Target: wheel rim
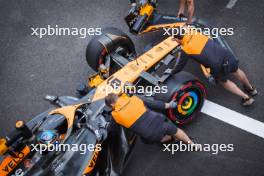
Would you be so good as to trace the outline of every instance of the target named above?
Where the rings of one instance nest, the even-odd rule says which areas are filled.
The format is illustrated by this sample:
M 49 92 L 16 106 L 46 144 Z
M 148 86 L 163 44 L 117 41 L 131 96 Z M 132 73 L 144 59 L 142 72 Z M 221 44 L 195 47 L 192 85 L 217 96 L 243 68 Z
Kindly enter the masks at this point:
M 179 113 L 185 116 L 187 116 L 193 113 L 193 112 L 197 106 L 198 102 L 198 96 L 196 92 L 192 91 L 188 92 L 185 92 L 183 96 L 182 97 L 181 96 L 178 104 L 178 108 L 177 109 Z
M 201 108 L 204 102 L 204 100 L 206 95 L 206 91 L 204 86 L 198 81 L 193 81 L 183 86 L 177 91 L 173 94 L 172 99 L 173 100 L 178 102 L 177 108 L 168 110 L 168 115 L 171 120 L 178 124 L 183 124 L 188 123 L 193 120 L 196 114 Z
M 105 63 L 105 57 L 107 56 L 107 52 L 105 48 L 104 47 L 99 57 L 98 63 L 99 67 L 100 65 Z

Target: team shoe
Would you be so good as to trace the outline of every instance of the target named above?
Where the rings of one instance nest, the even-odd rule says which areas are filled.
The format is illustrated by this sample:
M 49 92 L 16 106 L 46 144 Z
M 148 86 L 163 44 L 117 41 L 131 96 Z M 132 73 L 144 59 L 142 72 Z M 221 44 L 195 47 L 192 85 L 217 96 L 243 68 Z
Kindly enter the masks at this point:
M 251 106 L 254 102 L 255 100 L 251 97 L 247 98 L 242 98 L 241 104 L 244 106 Z
M 245 86 L 244 85 L 244 89 L 252 96 L 256 96 L 258 93 L 257 89 L 253 86 L 252 87 L 251 89 L 250 89 Z

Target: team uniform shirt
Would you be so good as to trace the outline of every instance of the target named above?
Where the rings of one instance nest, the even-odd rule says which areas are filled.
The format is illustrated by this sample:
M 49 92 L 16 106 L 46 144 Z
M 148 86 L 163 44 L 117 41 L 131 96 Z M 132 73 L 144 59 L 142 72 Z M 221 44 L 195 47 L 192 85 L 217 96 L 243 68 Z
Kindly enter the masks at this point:
M 173 124 L 168 125 L 166 116 L 153 110 L 165 110 L 165 103 L 161 101 L 154 101 L 146 99 L 141 99 L 135 96 L 131 97 L 127 97 L 119 98 L 115 106 L 117 106 L 113 112 L 112 110 L 112 115 L 116 123 L 129 129 L 130 129 L 149 143 L 155 142 L 159 142 L 165 134 L 169 131 L 171 136 L 176 133 L 177 127 Z

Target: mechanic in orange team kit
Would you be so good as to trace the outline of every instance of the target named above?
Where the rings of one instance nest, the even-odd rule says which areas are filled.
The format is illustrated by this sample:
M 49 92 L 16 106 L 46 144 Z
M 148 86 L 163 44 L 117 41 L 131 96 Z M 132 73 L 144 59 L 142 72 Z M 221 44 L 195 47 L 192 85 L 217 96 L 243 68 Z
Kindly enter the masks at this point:
M 137 134 L 142 138 L 144 142 L 149 143 L 162 143 L 172 141 L 178 139 L 188 144 L 193 144 L 190 146 L 198 148 L 196 144 L 192 141 L 184 131 L 176 127 L 171 121 L 167 120 L 166 116 L 153 110 L 162 110 L 172 108 L 176 108 L 177 104 L 173 101 L 169 103 L 165 103 L 161 101 L 156 100 L 152 101 L 145 98 L 144 97 L 140 98 L 134 95 L 132 97 L 124 96 L 119 97 L 115 94 L 112 93 L 105 97 L 105 102 L 107 106 L 112 108 L 112 116 L 115 122 L 120 125 L 131 130 Z
M 252 97 L 258 94 L 257 90 L 252 85 L 249 81 L 245 73 L 240 69 L 238 65 L 238 61 L 234 55 L 231 51 L 221 46 L 220 44 L 206 36 L 191 28 L 187 26 L 181 27 L 183 28 L 178 27 L 178 32 L 175 36 L 174 34 L 175 40 L 181 44 L 182 49 L 182 53 L 193 59 L 207 68 L 210 68 L 212 76 L 218 82 L 226 89 L 231 92 L 243 98 L 241 102 L 243 106 L 249 106 L 253 104 L 254 100 Z M 229 75 L 232 75 L 243 84 L 244 89 L 247 93 L 243 92 L 236 84 L 229 79 Z M 209 77 L 209 75 L 206 76 Z
M 180 1 L 179 10 L 177 14 L 178 17 L 180 17 L 184 16 L 186 6 L 187 4 L 187 24 L 188 24 L 192 22 L 192 20 L 194 13 L 195 8 L 194 4 L 194 0 L 178 0 Z M 152 2 L 156 2 L 158 0 L 140 0 L 140 3 L 143 4 L 148 1 Z M 131 5 L 134 7 L 136 7 L 137 3 L 136 4 L 136 0 L 130 0 Z

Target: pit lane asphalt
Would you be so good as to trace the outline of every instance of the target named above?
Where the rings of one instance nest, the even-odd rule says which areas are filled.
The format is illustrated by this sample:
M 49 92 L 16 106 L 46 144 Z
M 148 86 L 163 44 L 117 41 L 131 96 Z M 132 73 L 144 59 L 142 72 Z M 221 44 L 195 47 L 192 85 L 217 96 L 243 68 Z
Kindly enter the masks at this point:
M 35 115 L 45 110 L 51 105 L 42 100 L 46 94 L 61 95 L 74 95 L 76 85 L 81 81 L 87 79 L 87 75 L 92 73 L 91 69 L 85 64 L 85 48 L 90 37 L 83 39 L 73 36 L 51 36 L 40 39 L 31 35 L 30 27 L 44 27 L 48 25 L 58 25 L 62 27 L 100 27 L 115 26 L 127 32 L 127 28 L 123 19 L 129 8 L 126 0 L 105 0 L 101 1 L 91 0 L 81 0 L 75 1 L 71 0 L 0 0 L 0 29 L 1 33 L 0 42 L 0 94 L 1 98 L 0 105 L 0 135 L 2 136 L 12 129 L 17 119 L 29 120 Z M 178 152 L 173 155 L 167 152 L 163 152 L 161 147 L 154 145 L 146 145 L 139 142 L 124 175 L 129 176 L 140 175 L 181 175 L 185 176 L 194 175 L 231 175 L 246 176 L 250 175 L 259 176 L 263 175 L 264 161 L 264 140 L 232 126 L 201 113 L 198 119 L 188 126 L 184 127 L 188 134 L 194 137 L 202 144 L 225 143 L 233 143 L 235 148 L 235 152 L 224 152 L 214 155 L 207 152 Z M 226 37 L 240 60 L 240 65 L 246 72 L 260 92 L 253 107 L 244 108 L 239 105 L 240 99 L 218 87 L 207 85 L 209 92 L 208 99 L 212 101 L 260 121 L 264 122 L 263 107 L 263 84 L 264 80 L 263 75 L 263 49 L 264 40 L 263 36 L 264 18 L 263 12 L 264 4 L 261 0 L 253 0 L 249 1 L 239 0 L 231 10 L 225 8 L 228 0 L 201 0 L 196 2 L 196 15 L 208 19 L 215 27 L 233 27 L 236 33 L 232 36 Z M 139 54 L 146 44 L 160 36 L 153 34 L 148 34 L 144 36 L 131 36 L 137 48 Z M 159 10 L 164 13 L 173 14 L 177 12 L 178 0 L 163 0 L 159 6 Z M 190 61 L 186 69 L 205 82 L 197 65 Z

